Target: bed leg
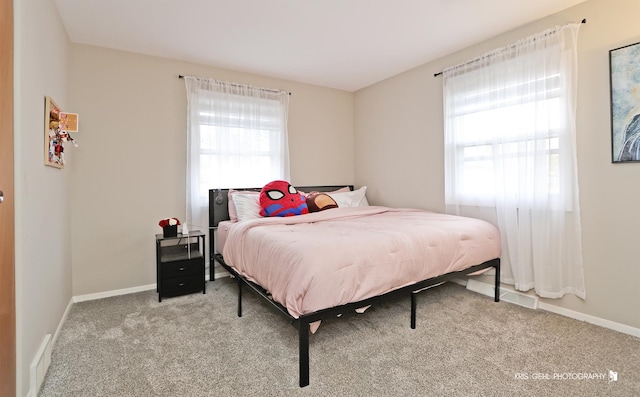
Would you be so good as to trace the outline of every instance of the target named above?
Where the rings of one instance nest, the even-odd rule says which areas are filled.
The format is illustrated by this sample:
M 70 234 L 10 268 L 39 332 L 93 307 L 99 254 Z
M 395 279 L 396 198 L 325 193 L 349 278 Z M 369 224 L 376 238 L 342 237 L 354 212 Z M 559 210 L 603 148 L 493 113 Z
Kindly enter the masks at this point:
M 500 301 L 500 262 L 498 258 L 496 265 L 494 266 L 495 270 L 495 284 L 494 288 L 495 294 L 494 299 L 495 303 Z
M 299 333 L 299 386 L 304 387 L 309 385 L 309 323 L 301 322 L 298 329 Z
M 242 317 L 242 282 L 239 277 L 238 280 L 238 304 L 237 313 L 238 317 Z
M 416 327 L 416 302 L 417 298 L 416 297 L 417 293 L 415 292 L 411 292 L 411 329 L 415 329 Z

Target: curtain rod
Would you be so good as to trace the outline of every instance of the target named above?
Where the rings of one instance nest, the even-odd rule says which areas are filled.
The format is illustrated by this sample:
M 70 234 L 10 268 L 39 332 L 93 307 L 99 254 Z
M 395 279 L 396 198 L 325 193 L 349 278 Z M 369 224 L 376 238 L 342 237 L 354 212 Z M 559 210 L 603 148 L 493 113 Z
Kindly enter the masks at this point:
M 278 93 L 283 91 L 272 89 L 262 88 L 258 88 L 260 89 L 269 92 L 271 92 Z M 246 85 L 235 83 L 226 83 L 233 86 L 242 87 L 248 86 Z M 184 75 L 178 75 L 178 78 L 183 79 L 184 77 Z M 291 95 L 291 92 L 288 92 L 289 95 Z
M 435 73 L 434 76 L 435 77 L 439 76 L 443 74 L 443 72 L 437 72 L 439 73 Z M 586 24 L 587 20 L 586 19 L 582 19 L 581 24 Z M 464 65 L 466 65 L 467 64 L 475 61 L 475 59 L 471 61 L 463 64 Z

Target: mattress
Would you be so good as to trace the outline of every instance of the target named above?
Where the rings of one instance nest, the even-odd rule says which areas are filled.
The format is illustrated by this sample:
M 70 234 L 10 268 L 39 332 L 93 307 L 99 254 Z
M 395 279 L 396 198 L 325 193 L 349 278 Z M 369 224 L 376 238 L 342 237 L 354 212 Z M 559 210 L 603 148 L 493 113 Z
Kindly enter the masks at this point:
M 233 221 L 222 221 L 218 223 L 216 234 L 216 249 L 219 253 L 223 252 L 224 246 L 226 242 L 229 231 L 237 222 Z

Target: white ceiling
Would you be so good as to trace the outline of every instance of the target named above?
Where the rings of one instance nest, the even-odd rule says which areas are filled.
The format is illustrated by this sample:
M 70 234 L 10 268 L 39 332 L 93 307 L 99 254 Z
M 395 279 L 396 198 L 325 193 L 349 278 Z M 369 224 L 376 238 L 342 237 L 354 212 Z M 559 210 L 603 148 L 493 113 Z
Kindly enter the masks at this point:
M 213 66 L 350 91 L 354 91 L 517 27 L 586 1 L 581 0 L 180 0 L 55 0 L 71 42 L 93 45 Z

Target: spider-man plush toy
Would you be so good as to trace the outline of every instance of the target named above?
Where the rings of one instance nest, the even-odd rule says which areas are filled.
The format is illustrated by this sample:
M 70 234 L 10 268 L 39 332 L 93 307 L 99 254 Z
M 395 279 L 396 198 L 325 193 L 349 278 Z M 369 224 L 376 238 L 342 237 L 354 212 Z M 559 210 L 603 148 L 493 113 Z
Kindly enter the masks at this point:
M 288 181 L 276 180 L 265 185 L 262 189 L 260 195 L 260 205 L 261 209 L 260 216 L 291 216 L 305 214 L 309 212 L 306 202 L 306 198 L 295 189 Z

